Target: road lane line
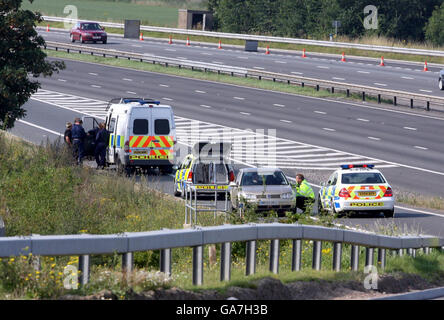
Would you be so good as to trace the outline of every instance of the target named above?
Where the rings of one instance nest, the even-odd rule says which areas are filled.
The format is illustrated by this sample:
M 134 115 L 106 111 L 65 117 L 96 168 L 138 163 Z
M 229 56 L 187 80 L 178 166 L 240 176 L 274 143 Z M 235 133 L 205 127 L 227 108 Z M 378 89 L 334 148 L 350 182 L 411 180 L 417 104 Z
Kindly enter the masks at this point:
M 369 122 L 369 120 L 361 118 L 356 119 L 359 121 L 365 122 Z
M 241 100 L 245 100 L 245 98 L 239 97 L 233 97 L 234 99 Z
M 321 111 L 320 111 L 315 110 L 314 113 L 323 114 L 324 115 L 328 113 Z
M 377 141 L 382 140 L 380 138 L 374 137 L 369 137 L 367 138 L 373 140 Z
M 196 94 L 197 93 L 205 94 L 207 92 L 199 90 L 195 90 Z
M 371 72 L 365 71 L 356 71 L 359 73 L 368 74 Z
M 428 150 L 428 148 L 420 146 L 415 146 L 413 147 L 421 150 Z
M 26 121 L 22 120 L 19 119 L 18 122 L 23 123 L 25 124 L 39 129 L 56 135 L 63 137 L 64 135 L 58 132 L 42 127 Z
M 404 129 L 416 131 L 418 130 L 416 128 L 408 127 L 403 127 Z
M 328 131 L 332 131 L 332 132 L 337 130 L 330 128 L 321 128 L 324 130 Z
M 279 104 L 273 104 L 273 106 L 280 107 L 285 107 L 285 105 Z

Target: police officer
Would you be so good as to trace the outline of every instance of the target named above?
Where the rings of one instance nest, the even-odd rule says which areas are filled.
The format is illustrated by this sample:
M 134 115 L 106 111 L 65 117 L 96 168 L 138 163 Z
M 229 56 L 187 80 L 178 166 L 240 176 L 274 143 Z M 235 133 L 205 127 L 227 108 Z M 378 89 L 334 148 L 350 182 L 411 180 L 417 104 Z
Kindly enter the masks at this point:
M 67 145 L 67 146 L 72 147 L 72 131 L 71 133 L 72 128 L 72 124 L 71 122 L 67 122 L 66 125 L 66 129 L 64 133 L 64 140 Z
M 297 208 L 301 209 L 304 213 L 309 213 L 315 200 L 315 196 L 313 191 L 312 189 L 305 179 L 304 175 L 299 173 L 296 176 L 296 185 L 292 186 L 295 187 L 296 191 L 296 210 Z
M 79 165 L 82 164 L 83 156 L 84 158 L 84 141 L 86 136 L 86 132 L 82 126 L 82 120 L 79 118 L 75 118 L 74 124 L 72 129 L 71 130 L 72 134 L 73 150 L 73 154 Z
M 95 157 L 97 165 L 97 169 L 102 168 L 103 170 L 105 166 L 106 148 L 109 139 L 107 130 L 105 128 L 105 123 L 101 122 L 99 125 L 99 129 L 96 135 L 95 140 Z

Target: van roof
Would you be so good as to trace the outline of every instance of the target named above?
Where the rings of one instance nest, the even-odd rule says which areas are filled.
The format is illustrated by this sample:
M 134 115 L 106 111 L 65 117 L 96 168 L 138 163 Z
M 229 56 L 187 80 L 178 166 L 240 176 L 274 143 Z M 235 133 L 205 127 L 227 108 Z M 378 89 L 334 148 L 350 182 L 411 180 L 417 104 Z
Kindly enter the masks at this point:
M 111 106 L 114 107 L 144 107 L 142 108 L 151 107 L 156 107 L 172 109 L 170 105 L 161 105 L 160 102 L 150 98 L 115 98 L 110 100 L 106 109 L 108 111 Z

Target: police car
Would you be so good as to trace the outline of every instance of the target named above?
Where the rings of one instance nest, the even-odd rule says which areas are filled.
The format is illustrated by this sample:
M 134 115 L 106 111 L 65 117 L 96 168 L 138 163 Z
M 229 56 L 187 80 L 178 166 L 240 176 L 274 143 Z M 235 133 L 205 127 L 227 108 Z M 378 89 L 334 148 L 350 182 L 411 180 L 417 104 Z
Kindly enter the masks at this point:
M 394 213 L 394 198 L 393 191 L 386 179 L 380 171 L 374 168 L 374 165 L 367 164 L 361 165 L 343 165 L 331 175 L 327 182 L 322 184 L 318 196 L 318 207 L 319 213 L 327 212 L 340 215 L 348 212 L 383 213 L 385 217 L 393 217 Z

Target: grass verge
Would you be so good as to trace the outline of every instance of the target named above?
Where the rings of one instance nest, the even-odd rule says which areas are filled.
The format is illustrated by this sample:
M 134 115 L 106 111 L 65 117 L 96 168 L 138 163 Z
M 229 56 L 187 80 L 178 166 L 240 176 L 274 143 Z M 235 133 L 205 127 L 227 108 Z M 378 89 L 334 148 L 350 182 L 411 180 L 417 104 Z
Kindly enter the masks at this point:
M 0 131 L 0 216 L 5 222 L 7 236 L 37 234 L 76 234 L 83 233 L 100 234 L 182 228 L 184 205 L 172 197 L 152 190 L 145 186 L 144 179 L 154 181 L 156 176 L 126 178 L 74 165 L 70 152 L 60 141 L 35 146 Z M 172 250 L 172 278 L 159 273 L 159 251 L 137 252 L 134 257 L 135 269 L 130 275 L 121 272 L 121 260 L 118 254 L 111 255 L 91 256 L 91 282 L 84 287 L 68 289 L 64 286 L 77 277 L 78 257 L 39 257 L 40 269 L 34 268 L 36 259 L 32 254 L 0 259 L 0 299 L 54 299 L 68 294 L 81 295 L 96 294 L 105 289 L 111 291 L 116 299 L 129 299 L 137 294 L 153 289 L 178 287 L 196 292 L 208 289 L 224 294 L 230 286 L 255 288 L 255 281 L 264 277 L 275 277 L 286 283 L 297 281 L 361 281 L 366 274 L 350 272 L 350 245 L 343 246 L 342 273 L 332 272 L 332 243 L 324 243 L 322 250 L 322 272 L 311 271 L 312 241 L 302 241 L 302 272 L 291 272 L 292 240 L 281 240 L 280 246 L 279 276 L 268 272 L 269 241 L 257 241 L 257 274 L 245 277 L 245 243 L 232 243 L 232 280 L 226 283 L 219 282 L 220 258 L 220 245 L 208 246 L 204 247 L 204 286 L 198 288 L 192 285 L 192 248 L 177 248 Z M 386 270 L 379 273 L 403 272 L 416 274 L 435 284 L 444 281 L 444 254 L 437 252 L 427 256 L 419 252 L 416 259 L 409 257 L 388 257 Z M 232 224 L 258 222 L 258 216 L 249 210 L 241 221 L 234 213 L 228 220 Z M 219 225 L 224 222 L 223 216 L 215 218 L 210 214 L 199 217 L 201 226 Z M 314 222 L 306 217 L 289 215 L 287 222 L 314 223 L 325 225 L 332 224 L 328 219 Z M 360 250 L 360 270 L 364 268 L 365 252 Z M 264 221 L 274 221 L 276 215 L 270 214 Z M 212 247 L 216 255 L 206 254 Z M 135 183 L 137 178 L 141 183 Z

